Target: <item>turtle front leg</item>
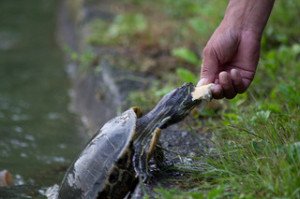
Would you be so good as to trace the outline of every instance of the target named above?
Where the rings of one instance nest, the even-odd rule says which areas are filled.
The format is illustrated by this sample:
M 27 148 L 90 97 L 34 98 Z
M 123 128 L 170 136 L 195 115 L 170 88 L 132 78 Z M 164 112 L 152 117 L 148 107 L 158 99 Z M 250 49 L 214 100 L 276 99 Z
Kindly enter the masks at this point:
M 145 147 L 144 148 L 142 144 L 138 144 L 135 148 L 135 152 L 133 158 L 133 165 L 136 173 L 139 179 L 143 182 L 147 182 L 150 176 L 149 171 L 147 159 L 147 155 Z
M 156 148 L 154 152 L 153 153 L 153 158 L 154 162 L 158 169 L 160 169 L 170 166 L 170 165 L 165 162 L 165 158 L 164 154 L 163 149 L 160 142 L 158 142 L 158 145 L 157 143 Z
M 160 128 L 156 128 L 153 134 L 153 136 L 151 140 L 150 145 L 147 156 L 147 160 L 149 163 L 149 161 L 154 153 L 155 153 L 157 144 L 158 144 L 161 132 L 161 129 Z
M 154 136 L 153 136 L 151 141 L 150 144 L 148 156 L 148 163 L 152 157 L 153 158 L 155 165 L 160 169 L 164 167 L 168 166 L 164 161 L 164 153 L 162 148 L 161 143 L 159 140 L 161 132 L 161 129 L 157 128 L 154 132 Z
M 135 145 L 135 153 L 133 159 L 133 164 L 136 172 L 139 177 L 143 182 L 148 182 L 151 176 L 151 175 L 149 171 L 149 161 L 153 154 L 155 150 L 156 145 L 159 139 L 161 130 L 158 128 L 156 128 L 152 135 L 153 135 L 149 143 L 148 138 L 143 139 Z

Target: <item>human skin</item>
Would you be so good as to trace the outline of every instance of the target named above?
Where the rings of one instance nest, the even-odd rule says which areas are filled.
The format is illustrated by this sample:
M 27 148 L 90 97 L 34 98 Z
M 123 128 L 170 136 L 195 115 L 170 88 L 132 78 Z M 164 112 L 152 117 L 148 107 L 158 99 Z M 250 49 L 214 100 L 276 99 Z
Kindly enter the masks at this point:
M 224 98 L 230 99 L 234 98 L 239 93 L 243 93 L 248 88 L 254 77 L 259 59 L 260 51 L 260 43 L 263 31 L 269 17 L 275 0 L 230 0 L 225 13 L 224 18 L 207 43 L 203 51 L 203 63 L 201 69 L 201 78 L 198 85 L 202 85 L 210 83 L 214 83 L 212 90 L 213 98 L 218 99 Z

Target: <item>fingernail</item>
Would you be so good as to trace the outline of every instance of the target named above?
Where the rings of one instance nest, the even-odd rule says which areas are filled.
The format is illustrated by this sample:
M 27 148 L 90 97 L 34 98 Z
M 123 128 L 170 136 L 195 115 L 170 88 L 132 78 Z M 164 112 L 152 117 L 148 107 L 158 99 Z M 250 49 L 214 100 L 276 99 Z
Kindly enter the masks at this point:
M 207 79 L 205 78 L 204 78 L 200 79 L 200 80 L 197 84 L 197 86 L 201 86 L 207 84 Z

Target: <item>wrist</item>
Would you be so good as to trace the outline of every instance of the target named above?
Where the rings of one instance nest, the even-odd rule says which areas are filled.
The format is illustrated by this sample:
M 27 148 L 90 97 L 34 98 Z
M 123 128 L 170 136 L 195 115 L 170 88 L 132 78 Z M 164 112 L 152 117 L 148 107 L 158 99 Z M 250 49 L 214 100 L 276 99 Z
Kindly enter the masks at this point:
M 220 25 L 223 28 L 228 28 L 236 30 L 240 32 L 251 32 L 255 35 L 260 38 L 271 12 L 275 0 L 230 0 L 223 19 Z

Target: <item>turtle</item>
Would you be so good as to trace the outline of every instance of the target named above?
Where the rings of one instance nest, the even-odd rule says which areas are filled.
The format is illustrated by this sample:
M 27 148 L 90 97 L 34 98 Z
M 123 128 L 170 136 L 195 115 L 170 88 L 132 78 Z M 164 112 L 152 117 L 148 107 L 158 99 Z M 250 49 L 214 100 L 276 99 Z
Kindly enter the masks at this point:
M 211 85 L 201 87 L 200 90 L 191 83 L 186 83 L 165 95 L 152 110 L 142 117 L 140 108 L 133 107 L 107 122 L 95 135 L 88 143 L 77 159 L 75 160 L 66 173 L 59 189 L 58 198 L 67 199 L 85 198 L 90 199 L 100 198 L 115 199 L 123 198 L 132 193 L 139 181 L 147 182 L 151 175 L 149 171 L 148 164 L 151 157 L 157 153 L 155 149 L 160 136 L 161 130 L 184 119 L 193 108 L 201 103 L 204 99 L 211 100 Z

